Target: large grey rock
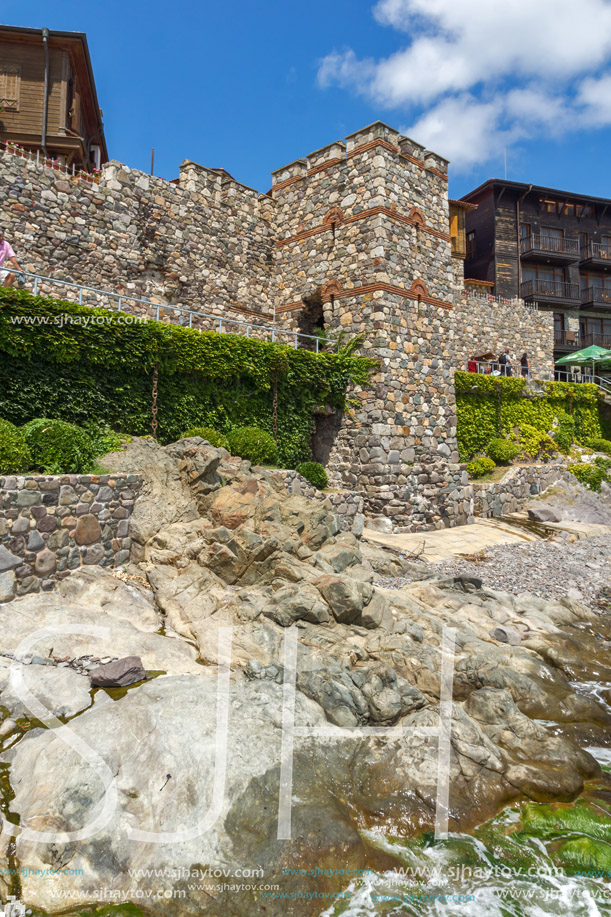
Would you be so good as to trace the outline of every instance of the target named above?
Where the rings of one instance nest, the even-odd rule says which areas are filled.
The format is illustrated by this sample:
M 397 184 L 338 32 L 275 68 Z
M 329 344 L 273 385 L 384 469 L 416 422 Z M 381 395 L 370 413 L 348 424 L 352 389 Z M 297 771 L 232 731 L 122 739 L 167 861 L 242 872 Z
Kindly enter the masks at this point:
M 343 577 L 327 575 L 319 578 L 316 582 L 316 586 L 331 609 L 334 617 L 339 623 L 356 623 L 360 618 L 364 603 L 363 593 L 359 583 L 355 582 L 347 577 Z

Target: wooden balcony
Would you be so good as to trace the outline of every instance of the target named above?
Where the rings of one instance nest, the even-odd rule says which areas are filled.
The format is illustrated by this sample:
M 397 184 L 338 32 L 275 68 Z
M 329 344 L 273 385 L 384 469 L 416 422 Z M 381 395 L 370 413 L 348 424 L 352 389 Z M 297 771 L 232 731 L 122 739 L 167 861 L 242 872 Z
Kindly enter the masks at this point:
M 593 285 L 581 290 L 581 304 L 583 309 L 588 309 L 606 311 L 611 309 L 611 287 L 605 288 L 597 285 Z
M 563 352 L 568 353 L 583 349 L 592 345 L 596 345 L 607 349 L 611 349 L 611 334 L 595 333 L 581 334 L 577 332 L 563 331 L 556 331 L 554 337 L 554 350 L 557 352 Z
M 532 234 L 521 239 L 520 248 L 522 260 L 543 261 L 552 264 L 565 264 L 579 260 L 580 255 L 579 242 L 575 239 L 554 237 L 544 234 Z
M 581 251 L 581 259 L 580 268 L 584 269 L 593 268 L 608 270 L 611 269 L 611 246 L 608 242 L 607 244 L 589 242 Z
M 564 303 L 569 306 L 576 306 L 580 301 L 578 285 L 560 281 L 538 279 L 522 282 L 521 295 L 524 300 L 556 305 Z

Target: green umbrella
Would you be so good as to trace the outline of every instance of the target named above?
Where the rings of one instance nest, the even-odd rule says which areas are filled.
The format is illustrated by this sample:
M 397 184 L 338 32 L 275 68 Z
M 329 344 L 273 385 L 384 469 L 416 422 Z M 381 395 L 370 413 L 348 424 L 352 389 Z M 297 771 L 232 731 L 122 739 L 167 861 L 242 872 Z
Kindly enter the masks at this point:
M 591 345 L 585 349 L 575 352 L 557 360 L 555 364 L 566 364 L 584 366 L 592 365 L 598 363 L 611 361 L 611 351 L 596 345 Z

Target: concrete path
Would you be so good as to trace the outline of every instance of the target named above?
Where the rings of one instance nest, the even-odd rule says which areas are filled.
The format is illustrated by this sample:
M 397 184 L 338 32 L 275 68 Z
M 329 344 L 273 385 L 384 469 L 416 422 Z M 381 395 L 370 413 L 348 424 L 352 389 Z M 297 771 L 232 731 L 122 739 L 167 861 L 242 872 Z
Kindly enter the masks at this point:
M 388 534 L 365 528 L 363 534 L 365 540 L 391 548 L 407 555 L 414 554 L 429 562 L 440 562 L 448 560 L 458 555 L 473 555 L 497 545 L 522 543 L 540 540 L 539 535 L 520 526 L 518 520 L 526 518 L 521 514 L 516 514 L 516 525 L 496 519 L 480 519 L 474 524 L 439 530 L 431 532 L 400 534 Z M 554 530 L 567 532 L 578 538 L 582 538 L 611 532 L 611 527 L 601 525 L 567 522 L 553 524 L 547 523 L 544 528 L 551 534 Z

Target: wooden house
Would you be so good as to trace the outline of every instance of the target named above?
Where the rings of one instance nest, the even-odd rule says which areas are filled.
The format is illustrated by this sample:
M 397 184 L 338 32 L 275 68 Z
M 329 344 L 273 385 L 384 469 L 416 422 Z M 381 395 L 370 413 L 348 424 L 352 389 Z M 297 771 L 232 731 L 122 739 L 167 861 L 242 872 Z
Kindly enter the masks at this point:
M 99 106 L 86 36 L 82 33 L 43 30 L 0 25 L 0 140 L 14 143 L 52 159 L 58 159 L 77 168 L 90 170 L 108 161 L 101 110 Z

